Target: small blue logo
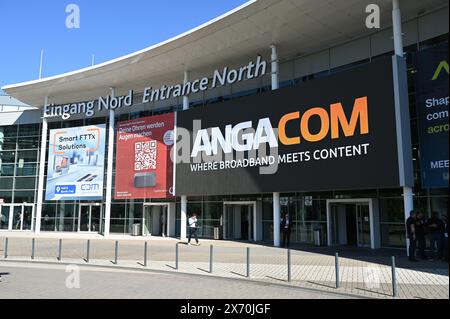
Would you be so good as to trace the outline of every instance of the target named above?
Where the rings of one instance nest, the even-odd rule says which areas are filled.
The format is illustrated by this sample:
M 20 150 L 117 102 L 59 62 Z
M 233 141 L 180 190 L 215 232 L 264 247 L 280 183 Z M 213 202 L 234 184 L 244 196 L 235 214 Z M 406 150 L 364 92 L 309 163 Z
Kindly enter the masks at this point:
M 55 194 L 61 195 L 68 194 L 75 194 L 76 190 L 76 185 L 57 185 L 55 188 Z

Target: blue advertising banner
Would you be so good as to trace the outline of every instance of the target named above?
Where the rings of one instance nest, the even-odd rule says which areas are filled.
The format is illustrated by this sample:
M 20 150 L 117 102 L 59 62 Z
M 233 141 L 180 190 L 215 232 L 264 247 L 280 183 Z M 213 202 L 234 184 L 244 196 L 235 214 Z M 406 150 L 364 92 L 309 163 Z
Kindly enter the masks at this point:
M 449 187 L 449 120 L 448 115 L 449 93 L 448 80 L 449 76 L 448 53 L 448 44 L 444 44 L 421 51 L 415 54 L 414 58 L 414 62 L 417 72 L 415 73 L 416 93 L 420 150 L 420 161 L 422 174 L 421 179 L 423 188 L 438 188 Z
M 97 125 L 50 130 L 50 137 L 47 175 L 46 194 L 46 200 L 94 200 L 103 198 L 103 187 L 105 144 L 105 130 L 106 126 L 104 124 Z

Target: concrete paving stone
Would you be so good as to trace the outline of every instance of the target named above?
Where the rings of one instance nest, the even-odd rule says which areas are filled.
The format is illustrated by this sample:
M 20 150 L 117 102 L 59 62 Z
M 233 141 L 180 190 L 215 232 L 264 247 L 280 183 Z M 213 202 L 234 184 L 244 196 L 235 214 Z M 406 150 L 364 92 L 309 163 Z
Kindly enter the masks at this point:
M 333 254 L 326 250 L 309 251 L 298 249 L 291 249 L 292 273 L 292 283 L 287 283 L 287 250 L 250 243 L 219 241 L 202 241 L 200 246 L 187 246 L 183 243 L 179 243 L 179 269 L 175 270 L 175 246 L 179 241 L 175 239 L 148 240 L 148 269 L 209 276 L 209 245 L 214 244 L 214 276 L 218 277 L 244 279 L 246 274 L 246 247 L 250 247 L 251 273 L 251 280 L 304 287 L 312 286 L 327 291 L 335 291 L 335 259 Z M 390 298 L 392 294 L 390 258 L 386 256 L 354 253 L 354 256 L 339 257 L 341 286 L 339 290 L 366 297 L 381 298 Z M 106 239 L 95 236 L 79 239 L 68 236 L 63 238 L 62 258 L 64 263 L 85 264 L 87 238 L 91 241 L 90 252 L 90 264 L 114 268 L 115 239 L 119 240 L 118 266 L 136 269 L 142 269 L 144 250 L 144 241 L 133 238 L 120 238 Z M 396 273 L 398 285 L 399 298 L 448 298 L 449 279 L 448 274 L 448 264 L 433 262 L 421 262 L 414 268 L 400 256 Z M 59 238 L 55 236 L 36 236 L 35 261 L 58 263 L 57 259 Z M 32 235 L 22 236 L 16 235 L 9 238 L 8 251 L 8 260 L 30 261 Z M 0 261 L 4 259 L 4 238 L 0 238 Z

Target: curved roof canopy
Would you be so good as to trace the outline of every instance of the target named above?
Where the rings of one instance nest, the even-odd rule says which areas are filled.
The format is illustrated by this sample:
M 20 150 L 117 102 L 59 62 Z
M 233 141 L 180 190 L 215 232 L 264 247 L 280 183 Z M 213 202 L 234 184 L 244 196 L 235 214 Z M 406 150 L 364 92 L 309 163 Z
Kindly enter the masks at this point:
M 158 87 L 163 84 L 173 84 L 182 82 L 184 70 L 190 71 L 191 77 L 207 75 L 212 70 L 228 65 L 234 65 L 252 60 L 257 53 L 269 57 L 269 44 L 277 44 L 280 57 L 290 57 L 307 54 L 358 38 L 373 31 L 366 28 L 364 22 L 367 15 L 365 8 L 373 0 L 252 0 L 229 12 L 182 34 L 134 53 L 90 67 L 63 74 L 32 81 L 4 86 L 2 89 L 10 95 L 29 105 L 39 107 L 43 105 L 44 99 L 47 95 L 51 103 L 59 104 L 89 100 L 109 94 L 111 86 L 115 88 L 118 95 L 132 89 L 138 92 L 149 86 Z M 444 0 L 401 1 L 402 19 L 407 19 L 446 3 Z M 383 27 L 391 25 L 392 0 L 378 0 L 377 4 L 381 7 L 381 23 Z

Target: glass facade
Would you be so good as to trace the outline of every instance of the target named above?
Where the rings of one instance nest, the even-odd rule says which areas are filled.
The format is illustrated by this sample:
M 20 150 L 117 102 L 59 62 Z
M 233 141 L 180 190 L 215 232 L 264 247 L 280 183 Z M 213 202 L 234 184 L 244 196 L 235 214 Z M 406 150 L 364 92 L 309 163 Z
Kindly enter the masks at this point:
M 385 247 L 405 247 L 403 200 L 401 188 L 351 191 L 280 194 L 281 212 L 290 214 L 292 221 L 291 242 L 312 243 L 314 239 L 314 230 L 320 230 L 323 242 L 327 241 L 327 199 L 373 198 L 377 200 L 379 206 L 381 245 Z M 14 203 L 19 204 L 36 202 L 38 166 L 41 126 L 37 123 L 22 125 L 0 126 L 0 198 L 6 204 Z M 449 202 L 448 189 L 422 189 L 420 177 L 419 149 L 415 95 L 416 90 L 413 78 L 415 68 L 411 56 L 415 52 L 442 43 L 448 43 L 448 34 L 412 45 L 405 48 L 408 65 L 409 93 L 414 164 L 414 206 L 430 216 L 431 212 L 448 213 Z M 88 222 L 91 231 L 101 232 L 104 228 L 104 202 L 77 201 L 53 202 L 46 201 L 43 206 L 41 225 L 41 231 L 73 232 L 82 231 Z M 214 238 L 214 228 L 223 226 L 222 216 L 225 201 L 254 201 L 259 203 L 262 211 L 262 240 L 267 241 L 273 240 L 273 211 L 272 194 L 253 194 L 245 196 L 209 196 L 188 198 L 188 213 L 198 212 L 201 227 L 199 237 Z M 113 199 L 111 210 L 110 232 L 118 234 L 131 234 L 135 223 L 142 223 L 144 202 L 159 202 L 154 200 L 124 200 L 118 201 Z M 295 63 L 285 61 L 281 63 L 280 69 L 291 78 L 280 82 L 281 87 L 290 86 L 316 78 L 350 69 L 355 66 L 370 62 L 378 57 L 394 53 L 388 52 L 382 55 L 374 56 L 343 66 L 295 78 Z M 270 90 L 266 76 L 257 88 L 238 92 L 234 87 L 223 88 L 223 95 L 211 97 L 207 92 L 192 99 L 190 107 L 202 107 L 210 104 Z M 179 110 L 182 104 L 180 99 L 160 107 L 149 106 L 150 110 L 116 115 L 116 121 L 125 120 Z M 49 122 L 49 129 L 107 123 L 106 116 L 84 120 Z M 101 205 L 98 227 L 92 227 L 95 222 L 92 213 L 86 222 L 81 209 L 90 204 Z M 180 198 L 172 199 L 176 203 L 175 236 L 180 234 Z M 115 163 L 113 163 L 113 189 L 114 185 Z M 104 197 L 107 192 L 105 182 Z
M 40 144 L 40 124 L 27 124 L 23 125 L 0 126 L 0 198 L 5 203 L 34 203 L 37 188 L 38 160 Z

